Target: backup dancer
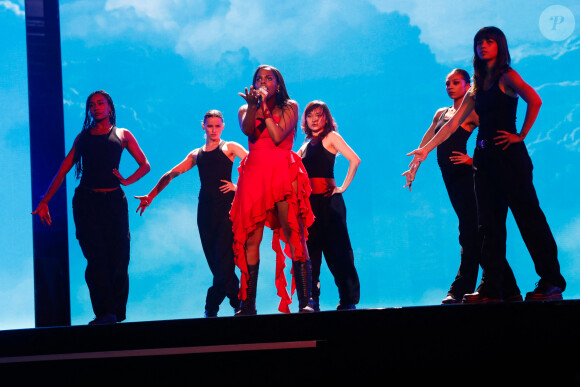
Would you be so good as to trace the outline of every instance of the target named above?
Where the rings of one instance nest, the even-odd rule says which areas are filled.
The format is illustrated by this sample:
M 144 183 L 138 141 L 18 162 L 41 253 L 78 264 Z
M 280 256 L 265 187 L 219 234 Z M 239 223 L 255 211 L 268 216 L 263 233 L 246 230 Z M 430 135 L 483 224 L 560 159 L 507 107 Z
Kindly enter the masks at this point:
M 360 287 L 359 278 L 354 263 L 354 258 L 346 223 L 346 208 L 342 195 L 352 182 L 361 160 L 337 132 L 335 123 L 327 105 L 321 101 L 312 101 L 306 107 L 303 115 L 302 126 L 308 140 L 298 152 L 308 173 L 312 189 L 310 201 L 316 220 L 308 229 L 307 247 L 312 264 L 312 293 L 315 309 L 319 311 L 320 279 L 320 272 L 323 253 L 338 288 L 339 298 L 338 310 L 355 309 L 360 297 Z M 342 154 L 349 162 L 349 167 L 342 185 L 337 187 L 334 174 L 334 166 L 337 153 Z
M 477 210 L 474 187 L 472 164 L 472 158 L 467 154 L 466 143 L 474 129 L 479 125 L 479 118 L 473 110 L 455 132 L 445 141 L 437 147 L 437 159 L 448 194 L 459 221 L 459 240 L 461 248 L 460 268 L 442 304 L 450 304 L 461 303 L 464 295 L 474 292 L 481 258 L 481 235 L 478 231 Z M 438 109 L 429 128 L 421 140 L 420 147 L 428 143 L 456 112 L 459 107 L 464 96 L 471 86 L 469 75 L 464 69 L 455 69 L 448 74 L 446 81 L 446 91 L 453 100 L 453 106 Z M 503 282 L 504 292 L 504 300 L 511 301 L 521 301 L 522 297 L 508 262 L 504 259 L 505 270 Z M 408 178 L 406 187 L 410 189 L 419 165 L 403 174 Z M 507 205 L 504 205 L 503 217 L 507 217 Z
M 537 117 L 542 102 L 536 91 L 522 79 L 520 75 L 510 67 L 510 57 L 506 38 L 502 31 L 495 27 L 484 27 L 478 31 L 474 38 L 474 85 L 466 94 L 457 112 L 426 145 L 408 154 L 414 156 L 410 169 L 416 168 L 427 156 L 429 152 L 448 138 L 475 109 L 480 122 L 473 162 L 475 189 L 480 230 L 483 234 L 481 265 L 483 269 L 483 277 L 477 292 L 464 295 L 463 303 L 500 302 L 505 296 L 502 287 L 506 241 L 504 207 L 506 202 L 513 214 L 523 239 L 534 262 L 536 271 L 540 279 L 535 289 L 526 295 L 526 301 L 561 299 L 566 283 L 560 272 L 556 244 L 538 200 L 532 179 L 532 165 L 524 141 Z M 527 103 L 525 118 L 519 133 L 516 128 L 516 115 L 519 96 Z
M 96 318 L 88 324 L 111 324 L 125 320 L 129 288 L 128 267 L 130 256 L 130 238 L 127 203 L 126 197 L 120 185 L 127 186 L 137 181 L 150 171 L 150 166 L 144 154 L 133 135 L 126 129 L 116 128 L 116 117 L 114 104 L 109 94 L 102 90 L 93 92 L 87 99 L 84 124 L 81 132 L 76 138 L 71 149 L 33 214 L 38 214 L 44 224 L 51 225 L 51 220 L 48 204 L 62 183 L 67 173 L 76 165 L 76 176 L 80 181 L 73 198 L 73 215 L 76 228 L 76 235 L 87 262 L 85 277 L 89 290 L 93 309 Z M 118 170 L 121 154 L 126 148 L 138 164 L 138 169 L 125 180 Z
M 255 301 L 260 258 L 259 249 L 265 225 L 274 230 L 272 245 L 276 253 L 276 275 L 275 282 L 278 294 L 281 298 L 279 311 L 288 312 L 291 298 L 286 289 L 287 284 L 284 275 L 285 259 L 284 252 L 292 259 L 293 281 L 297 289 L 299 304 L 299 312 L 313 312 L 311 293 L 311 267 L 306 246 L 306 228 L 311 225 L 314 219 L 308 198 L 311 190 L 307 175 L 300 158 L 292 149 L 298 118 L 298 107 L 296 102 L 290 99 L 281 72 L 272 66 L 262 65 L 255 71 L 252 86 L 239 94 L 247 102 L 239 110 L 239 120 L 242 131 L 249 139 L 249 154 L 241 163 L 237 190 L 230 214 L 234 229 L 234 248 L 237 266 L 241 269 L 241 284 L 239 296 L 242 301 L 239 315 L 256 315 Z M 286 243 L 285 251 L 281 249 L 280 240 Z
M 197 215 L 197 223 L 203 250 L 213 277 L 213 282 L 207 293 L 205 308 L 205 317 L 216 317 L 221 303 L 227 296 L 230 304 L 237 311 L 239 307 L 238 292 L 239 280 L 235 273 L 232 224 L 229 218 L 229 214 L 236 187 L 231 181 L 231 174 L 233 162 L 236 157 L 242 159 L 247 155 L 247 151 L 238 143 L 221 140 L 221 134 L 224 128 L 223 115 L 219 110 L 210 110 L 205 115 L 201 126 L 205 132 L 206 141 L 204 145 L 190 152 L 183 161 L 164 174 L 150 193 L 144 196 L 134 196 L 141 201 L 138 210 L 142 214 L 160 192 L 176 177 L 188 171 L 197 165 L 201 183 L 199 195 Z

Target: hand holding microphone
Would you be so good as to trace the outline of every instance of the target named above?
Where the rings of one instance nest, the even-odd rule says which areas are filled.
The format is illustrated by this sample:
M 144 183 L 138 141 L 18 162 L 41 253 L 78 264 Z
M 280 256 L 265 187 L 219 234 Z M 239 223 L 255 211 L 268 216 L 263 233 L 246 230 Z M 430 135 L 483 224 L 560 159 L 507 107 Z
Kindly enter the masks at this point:
M 246 102 L 249 106 L 254 106 L 259 107 L 262 99 L 262 95 L 258 89 L 256 89 L 252 86 L 250 86 L 249 91 L 246 87 L 243 93 L 238 93 L 238 95 L 242 97 Z M 267 96 L 267 92 L 265 89 L 265 93 Z
M 258 102 L 258 109 L 261 105 L 261 103 L 267 99 L 268 93 L 267 88 L 264 86 L 261 87 L 255 90 L 257 94 Z

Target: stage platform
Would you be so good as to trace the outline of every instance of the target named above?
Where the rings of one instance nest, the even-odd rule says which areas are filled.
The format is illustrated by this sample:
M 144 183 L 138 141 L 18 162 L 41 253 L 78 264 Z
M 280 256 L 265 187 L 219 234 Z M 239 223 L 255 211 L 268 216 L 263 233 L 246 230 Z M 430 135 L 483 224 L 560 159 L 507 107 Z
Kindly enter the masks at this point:
M 580 299 L 548 302 L 410 307 L 346 311 L 331 311 L 312 314 L 268 315 L 127 323 L 105 326 L 79 326 L 0 331 L 0 384 L 6 386 L 27 386 L 156 385 L 160 386 L 253 385 L 290 385 L 298 387 L 306 385 L 390 385 L 413 386 L 445 382 L 449 385 L 525 385 L 580 386 Z

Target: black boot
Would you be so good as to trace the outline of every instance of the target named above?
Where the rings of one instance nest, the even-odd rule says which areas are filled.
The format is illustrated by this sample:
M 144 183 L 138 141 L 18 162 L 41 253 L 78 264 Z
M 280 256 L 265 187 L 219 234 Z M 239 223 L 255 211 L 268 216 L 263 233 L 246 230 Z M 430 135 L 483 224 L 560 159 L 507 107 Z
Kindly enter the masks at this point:
M 299 305 L 299 313 L 310 313 L 315 312 L 314 303 L 312 296 L 312 269 L 311 262 L 308 260 L 304 262 L 298 261 L 292 261 L 294 277 Z
M 257 314 L 255 302 L 256 300 L 257 283 L 259 268 L 259 262 L 254 265 L 247 265 L 249 277 L 247 283 L 246 295 L 246 299 L 241 301 L 239 310 L 236 311 L 236 316 L 253 315 Z

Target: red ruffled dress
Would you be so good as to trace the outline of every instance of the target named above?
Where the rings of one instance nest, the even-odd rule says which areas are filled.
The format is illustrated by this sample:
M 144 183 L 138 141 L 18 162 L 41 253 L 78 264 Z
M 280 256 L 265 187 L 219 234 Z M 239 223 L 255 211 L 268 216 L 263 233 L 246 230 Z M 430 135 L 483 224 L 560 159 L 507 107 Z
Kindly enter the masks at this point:
M 291 259 L 290 246 L 286 240 L 275 210 L 275 203 L 286 200 L 289 204 L 288 219 L 291 229 L 291 242 L 295 249 L 295 260 L 305 261 L 306 257 L 302 247 L 298 217 L 300 217 L 304 225 L 304 233 L 314 220 L 314 216 L 310 206 L 309 198 L 311 191 L 308 175 L 299 156 L 291 150 L 293 145 L 293 136 L 289 135 L 282 143 L 276 146 L 270 137 L 263 120 L 256 120 L 256 127 L 263 130 L 255 143 L 249 142 L 249 153 L 240 163 L 237 189 L 230 213 L 230 217 L 233 223 L 235 263 L 241 271 L 240 300 L 246 300 L 248 273 L 245 249 L 246 240 L 258 223 L 265 221 L 265 225 L 273 230 L 272 247 L 276 254 L 276 266 L 275 283 L 278 295 L 281 299 L 278 310 L 285 313 L 290 313 L 288 306 L 292 301 L 287 289 L 287 282 L 284 274 L 285 262 L 284 252 Z M 280 122 L 280 117 L 273 116 L 276 123 Z M 297 193 L 292 184 L 297 181 Z M 280 241 L 286 244 L 283 252 Z M 290 292 L 294 293 L 294 280 Z

